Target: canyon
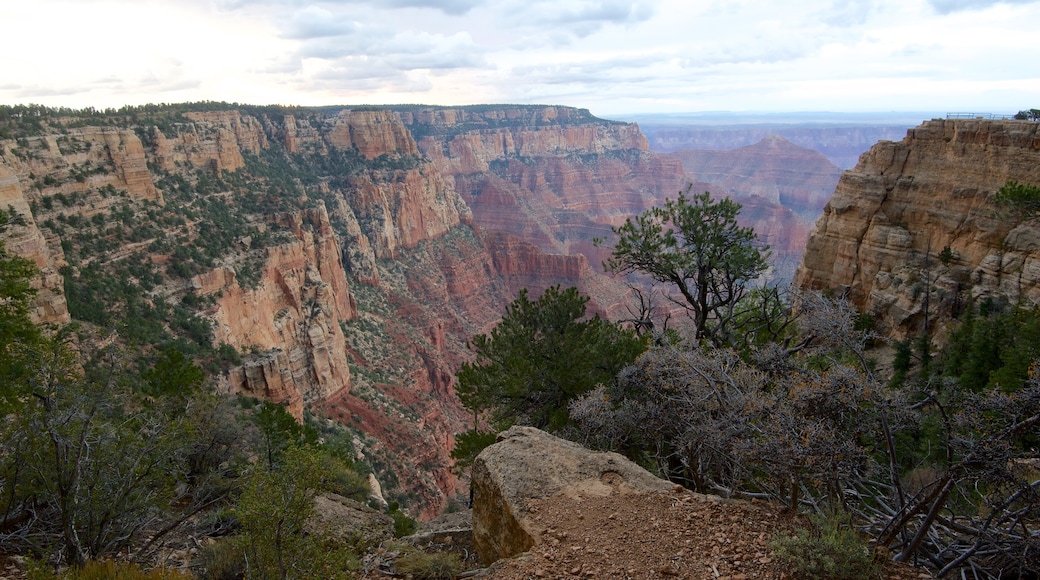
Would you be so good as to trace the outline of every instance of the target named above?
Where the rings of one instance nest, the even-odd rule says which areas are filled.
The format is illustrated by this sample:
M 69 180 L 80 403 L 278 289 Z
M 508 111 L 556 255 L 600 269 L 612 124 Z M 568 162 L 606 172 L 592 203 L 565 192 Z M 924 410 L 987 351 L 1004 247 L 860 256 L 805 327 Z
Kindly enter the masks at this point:
M 823 290 L 847 297 L 856 308 L 877 318 L 885 335 L 899 339 L 925 332 L 939 341 L 969 300 L 995 299 L 1030 305 L 1040 304 L 1040 230 L 1036 221 L 1017 216 L 994 205 L 993 195 L 1010 180 L 1033 185 L 1040 183 L 1040 123 L 1006 120 L 947 119 L 927 121 L 910 131 L 902 141 L 881 141 L 864 154 L 855 168 L 844 173 L 811 236 L 794 282 L 798 287 Z
M 469 357 L 468 338 L 490 330 L 522 287 L 536 294 L 552 285 L 575 286 L 590 298 L 590 311 L 616 319 L 625 317 L 634 297 L 626 281 L 603 274 L 612 227 L 689 187 L 731 196 L 744 205 L 741 222 L 753 226 L 773 249 L 775 279 L 790 279 L 834 170 L 820 155 L 776 137 L 738 151 L 671 156 L 653 152 L 638 125 L 595 118 L 587 110 L 546 106 L 293 108 L 205 105 L 159 107 L 132 113 L 45 118 L 39 128 L 0 143 L 0 202 L 26 219 L 2 233 L 7 250 L 32 259 L 40 270 L 33 319 L 46 325 L 85 324 L 97 341 L 128 340 L 147 351 L 179 345 L 207 362 L 218 391 L 283 403 L 298 420 L 308 416 L 345 425 L 354 435 L 358 458 L 373 469 L 390 498 L 410 507 L 414 516 L 427 519 L 467 492 L 449 457 L 455 438 L 470 422 L 453 391 L 454 371 Z

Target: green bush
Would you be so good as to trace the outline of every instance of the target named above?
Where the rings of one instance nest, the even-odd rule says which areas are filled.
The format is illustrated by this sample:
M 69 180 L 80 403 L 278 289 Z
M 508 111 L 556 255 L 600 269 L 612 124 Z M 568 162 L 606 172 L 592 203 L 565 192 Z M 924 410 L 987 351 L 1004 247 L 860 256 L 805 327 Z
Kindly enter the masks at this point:
M 235 538 L 227 538 L 219 541 L 204 548 L 201 553 L 204 569 L 203 578 L 210 580 L 237 580 L 244 577 L 246 569 L 245 553 L 240 541 Z
M 399 538 L 407 536 L 416 532 L 418 528 L 417 522 L 401 510 L 398 502 L 390 502 L 388 508 L 388 513 L 394 522 L 394 529 L 395 537 Z
M 462 571 L 462 563 L 458 554 L 449 552 L 427 553 L 420 551 L 405 553 L 394 562 L 394 567 L 397 574 L 412 577 L 418 580 L 451 580 Z
M 164 568 L 158 568 L 147 571 L 141 569 L 131 563 L 108 560 L 92 560 L 79 567 L 70 568 L 62 573 L 55 573 L 48 570 L 46 566 L 39 564 L 30 564 L 27 575 L 28 580 L 158 580 L 189 579 L 193 577 L 190 573 L 178 570 L 172 570 Z
M 796 577 L 835 580 L 863 580 L 880 577 L 880 567 L 874 562 L 866 545 L 853 528 L 850 516 L 843 512 L 812 516 L 809 529 L 799 529 L 793 537 L 784 533 L 777 534 L 770 546 L 779 558 L 789 564 Z

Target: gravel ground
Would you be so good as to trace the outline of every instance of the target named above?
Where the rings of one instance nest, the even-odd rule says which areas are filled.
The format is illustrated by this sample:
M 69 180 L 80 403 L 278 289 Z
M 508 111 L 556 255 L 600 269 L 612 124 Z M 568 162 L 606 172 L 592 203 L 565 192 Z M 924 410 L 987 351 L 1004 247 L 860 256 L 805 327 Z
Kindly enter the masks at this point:
M 788 533 L 796 523 L 775 504 L 763 502 L 713 502 L 690 492 L 681 491 L 673 494 L 638 494 L 604 497 L 560 496 L 532 502 L 533 518 L 545 528 L 544 541 L 522 556 L 497 563 L 485 577 L 500 580 L 599 578 L 623 579 L 676 578 L 696 580 L 796 579 L 768 546 L 776 533 Z M 907 580 L 932 577 L 922 570 L 888 563 L 883 578 L 890 580 Z

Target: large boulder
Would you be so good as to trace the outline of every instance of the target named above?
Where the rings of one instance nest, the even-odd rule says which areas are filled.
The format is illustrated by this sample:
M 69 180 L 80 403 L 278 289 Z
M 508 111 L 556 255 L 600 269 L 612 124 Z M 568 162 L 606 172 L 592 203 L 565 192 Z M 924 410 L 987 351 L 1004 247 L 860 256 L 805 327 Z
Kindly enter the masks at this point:
M 473 514 L 472 519 L 474 544 L 481 559 L 486 564 L 525 552 L 538 543 L 544 530 L 529 514 L 529 501 L 562 494 L 604 497 L 617 494 L 640 493 L 660 493 L 674 491 L 677 486 L 655 476 L 617 453 L 593 452 L 575 443 L 558 438 L 531 427 L 513 427 L 499 435 L 496 443 L 483 451 L 475 460 L 472 471 Z

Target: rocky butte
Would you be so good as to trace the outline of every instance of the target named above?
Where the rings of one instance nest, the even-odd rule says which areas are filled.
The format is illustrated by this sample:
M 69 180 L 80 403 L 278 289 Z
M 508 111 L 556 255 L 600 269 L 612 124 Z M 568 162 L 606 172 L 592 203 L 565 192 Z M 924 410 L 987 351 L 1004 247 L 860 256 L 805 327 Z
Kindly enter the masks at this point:
M 1040 124 L 1028 120 L 930 120 L 910 130 L 901 142 L 881 141 L 862 156 L 855 168 L 845 172 L 813 231 L 794 282 L 798 286 L 846 295 L 860 311 L 870 313 L 886 324 L 885 332 L 899 339 L 924 329 L 926 316 L 932 320 L 929 331 L 942 334 L 941 322 L 962 308 L 969 292 L 972 298 L 1003 295 L 1014 301 L 1040 305 L 1040 228 L 1035 220 L 1021 221 L 999 211 L 992 201 L 995 193 L 1010 180 L 1040 185 Z

